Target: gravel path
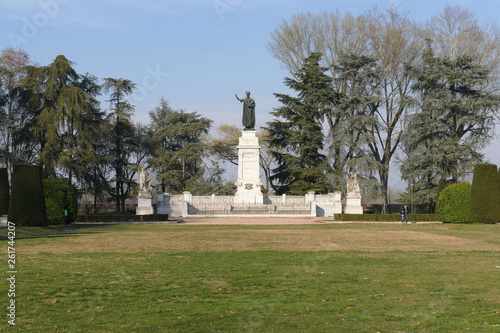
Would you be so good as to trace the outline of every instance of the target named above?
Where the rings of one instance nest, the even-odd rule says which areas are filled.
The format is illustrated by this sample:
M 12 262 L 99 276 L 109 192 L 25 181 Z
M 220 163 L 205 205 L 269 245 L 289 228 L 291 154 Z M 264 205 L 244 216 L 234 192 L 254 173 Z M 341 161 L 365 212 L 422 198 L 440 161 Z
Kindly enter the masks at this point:
M 190 224 L 197 225 L 201 224 L 208 225 L 276 225 L 299 224 L 316 224 L 326 222 L 322 218 L 314 217 L 226 217 L 222 218 L 214 217 L 203 218 L 187 217 L 189 218 L 184 218 L 179 222 L 182 224 Z

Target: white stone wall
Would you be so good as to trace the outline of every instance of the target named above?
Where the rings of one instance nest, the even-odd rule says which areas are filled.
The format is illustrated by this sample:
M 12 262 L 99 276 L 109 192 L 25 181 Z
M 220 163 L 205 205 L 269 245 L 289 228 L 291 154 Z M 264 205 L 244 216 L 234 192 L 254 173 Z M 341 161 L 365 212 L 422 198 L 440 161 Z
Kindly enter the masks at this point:
M 192 196 L 188 191 L 180 195 L 170 195 L 167 193 L 159 193 L 157 211 L 161 214 L 168 214 L 173 217 L 184 217 L 195 214 L 223 215 L 234 214 L 240 214 L 246 210 L 252 214 L 287 215 L 318 216 L 328 217 L 342 212 L 341 193 L 336 192 L 325 195 L 317 195 L 313 193 L 309 193 L 304 196 L 291 196 L 287 195 L 277 196 L 266 196 L 262 205 L 242 205 L 234 202 L 234 196 Z

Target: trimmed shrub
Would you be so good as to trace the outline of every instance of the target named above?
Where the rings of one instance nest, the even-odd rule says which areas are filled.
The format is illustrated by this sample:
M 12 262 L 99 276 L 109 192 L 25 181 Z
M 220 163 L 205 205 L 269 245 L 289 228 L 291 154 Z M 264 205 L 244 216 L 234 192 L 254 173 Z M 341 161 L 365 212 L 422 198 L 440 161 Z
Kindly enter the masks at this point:
M 76 219 L 78 211 L 77 192 L 76 188 L 68 184 L 65 180 L 54 178 L 52 179 L 44 179 L 43 181 L 48 222 L 50 224 L 58 224 L 73 223 Z M 68 217 L 67 222 L 65 219 L 64 210 L 68 209 Z
M 347 221 L 370 222 L 400 222 L 401 218 L 400 214 L 335 214 L 334 217 L 336 221 Z M 432 214 L 408 214 L 408 218 L 409 222 L 432 222 L 439 221 L 438 215 Z
M 16 165 L 13 171 L 11 193 L 9 207 L 9 221 L 13 222 L 18 225 L 31 226 L 47 226 L 48 222 L 47 217 L 42 178 L 41 175 L 41 168 L 33 165 Z
M 93 214 L 89 215 L 79 215 L 76 220 L 78 222 L 94 222 L 98 223 L 107 222 L 145 222 L 164 221 L 168 221 L 168 214 L 156 214 L 144 215 L 122 214 Z
M 477 164 L 474 168 L 473 182 L 472 182 L 470 203 L 469 220 L 472 223 L 493 223 L 500 222 L 500 179 L 496 164 Z
M 6 168 L 0 168 L 0 215 L 6 215 L 8 214 L 10 191 L 9 192 L 8 172 Z
M 439 217 L 440 221 L 448 223 L 464 223 L 469 222 L 470 201 L 471 185 L 467 183 L 460 183 L 451 185 L 442 190 L 438 198 L 436 206 L 436 210 Z

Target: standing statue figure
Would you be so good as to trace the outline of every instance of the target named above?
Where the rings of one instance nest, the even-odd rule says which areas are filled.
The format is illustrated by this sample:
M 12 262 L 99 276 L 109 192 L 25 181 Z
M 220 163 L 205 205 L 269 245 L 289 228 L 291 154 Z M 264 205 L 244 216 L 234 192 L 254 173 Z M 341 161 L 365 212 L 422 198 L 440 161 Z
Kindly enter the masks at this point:
M 149 174 L 145 169 L 146 168 L 142 167 L 139 179 L 139 194 L 143 194 L 147 195 L 151 194 L 151 187 L 150 189 L 151 178 Z
M 255 101 L 254 99 L 250 97 L 250 93 L 248 90 L 246 93 L 246 98 L 244 98 L 240 99 L 235 93 L 236 98 L 241 102 L 243 102 L 243 111 L 242 122 L 245 130 L 253 130 L 255 127 Z

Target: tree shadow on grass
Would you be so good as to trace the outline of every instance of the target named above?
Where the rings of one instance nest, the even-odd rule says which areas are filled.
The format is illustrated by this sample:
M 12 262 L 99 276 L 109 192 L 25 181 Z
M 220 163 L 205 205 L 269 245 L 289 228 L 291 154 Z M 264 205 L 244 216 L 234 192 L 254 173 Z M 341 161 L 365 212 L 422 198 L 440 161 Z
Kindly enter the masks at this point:
M 14 240 L 28 239 L 45 238 L 72 237 L 87 234 L 92 234 L 108 232 L 108 229 L 114 225 L 85 224 L 71 224 L 69 225 L 56 225 L 45 227 L 38 227 L 16 226 Z M 7 228 L 2 228 L 0 231 L 0 241 L 12 240 L 12 234 L 9 234 Z

